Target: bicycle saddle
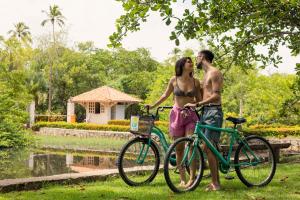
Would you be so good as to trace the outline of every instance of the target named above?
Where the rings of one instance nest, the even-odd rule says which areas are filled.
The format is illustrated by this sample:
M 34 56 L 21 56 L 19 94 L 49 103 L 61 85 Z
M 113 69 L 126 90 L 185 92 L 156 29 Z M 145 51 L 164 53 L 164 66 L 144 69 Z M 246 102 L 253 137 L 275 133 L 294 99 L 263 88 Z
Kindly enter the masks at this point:
M 241 124 L 246 122 L 246 119 L 245 118 L 241 118 L 227 117 L 226 120 L 230 121 L 235 124 Z

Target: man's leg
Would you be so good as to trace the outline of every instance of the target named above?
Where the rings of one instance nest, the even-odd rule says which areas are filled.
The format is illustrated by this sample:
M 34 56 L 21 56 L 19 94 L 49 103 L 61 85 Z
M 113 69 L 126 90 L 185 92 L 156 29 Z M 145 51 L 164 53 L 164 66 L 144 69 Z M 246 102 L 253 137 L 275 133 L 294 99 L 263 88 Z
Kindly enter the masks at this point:
M 205 145 L 205 153 L 206 151 L 208 161 L 211 174 L 212 178 L 212 190 L 219 190 L 220 188 L 220 182 L 218 166 L 218 161 L 216 157 L 209 148 Z

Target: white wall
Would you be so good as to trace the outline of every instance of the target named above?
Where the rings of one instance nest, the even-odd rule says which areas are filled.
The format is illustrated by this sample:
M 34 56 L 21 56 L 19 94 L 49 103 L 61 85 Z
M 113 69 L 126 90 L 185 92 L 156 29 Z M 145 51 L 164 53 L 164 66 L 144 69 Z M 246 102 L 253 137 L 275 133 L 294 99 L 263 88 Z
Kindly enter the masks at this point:
M 125 119 L 125 105 L 116 105 L 116 120 L 120 120 Z
M 111 106 L 109 105 L 105 105 L 105 112 L 99 114 L 89 113 L 88 107 L 86 105 L 86 115 L 87 123 L 103 124 L 107 124 L 110 119 L 111 121 Z M 115 105 L 116 107 L 116 120 L 120 120 L 125 119 L 125 110 L 126 106 L 124 105 Z
M 86 115 L 87 123 L 103 124 L 107 124 L 110 119 L 111 111 L 110 112 L 110 107 L 106 105 L 105 104 L 105 109 L 104 111 L 106 112 L 98 114 L 91 113 L 90 114 L 88 109 L 86 109 Z
M 71 120 L 71 115 L 72 117 L 75 113 L 75 109 L 74 105 L 75 107 L 74 103 L 70 102 L 68 102 L 67 105 L 67 122 L 69 122 L 70 124 Z

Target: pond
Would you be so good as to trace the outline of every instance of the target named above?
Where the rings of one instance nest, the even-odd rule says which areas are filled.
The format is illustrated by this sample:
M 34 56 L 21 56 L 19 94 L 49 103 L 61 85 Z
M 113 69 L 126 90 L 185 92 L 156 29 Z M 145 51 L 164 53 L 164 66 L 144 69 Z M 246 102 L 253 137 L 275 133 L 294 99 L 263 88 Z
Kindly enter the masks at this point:
M 0 180 L 7 179 L 34 177 L 47 176 L 60 174 L 67 173 L 77 173 L 97 170 L 106 169 L 113 169 L 117 168 L 115 162 L 116 164 L 116 156 L 109 155 L 105 155 L 81 154 L 72 153 L 64 152 L 66 153 L 50 151 L 30 150 L 0 150 Z

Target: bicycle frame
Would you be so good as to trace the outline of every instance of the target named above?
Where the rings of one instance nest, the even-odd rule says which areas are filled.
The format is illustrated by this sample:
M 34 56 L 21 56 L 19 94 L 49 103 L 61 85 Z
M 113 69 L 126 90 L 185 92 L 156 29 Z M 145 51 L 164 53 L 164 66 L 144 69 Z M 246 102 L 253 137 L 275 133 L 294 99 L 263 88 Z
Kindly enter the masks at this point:
M 148 139 L 148 143 L 146 147 L 145 152 L 144 151 L 145 145 L 144 143 L 141 149 L 141 150 L 137 159 L 137 163 L 141 164 L 145 161 L 144 160 L 148 153 L 148 151 L 150 147 L 152 141 L 151 136 L 152 134 L 157 136 L 159 139 L 162 145 L 164 151 L 167 152 L 169 145 L 165 138 L 164 133 L 158 128 L 159 127 L 153 126 L 151 130 L 150 137 Z M 143 137 L 145 136 L 141 136 L 139 137 Z
M 259 164 L 260 160 L 253 152 L 247 143 L 241 138 L 237 129 L 235 128 L 220 128 L 208 125 L 201 124 L 200 122 L 197 122 L 194 133 L 191 137 L 195 137 L 196 138 L 194 141 L 193 146 L 196 146 L 195 147 L 203 140 L 204 142 L 207 146 L 213 153 L 221 163 L 221 169 L 220 167 L 221 172 L 226 173 L 227 173 L 230 167 L 239 167 L 245 165 L 254 165 Z M 222 155 L 211 142 L 204 134 L 202 131 L 203 128 L 209 129 L 209 130 L 225 132 L 225 133 L 230 135 L 230 144 L 228 154 L 226 160 Z M 231 163 L 231 153 L 232 155 L 234 145 L 237 140 L 238 143 L 242 143 L 244 144 L 246 148 L 255 159 L 255 162 L 251 162 L 251 163 L 244 162 L 237 164 L 235 164 Z M 194 147 L 190 158 L 188 161 L 188 165 L 192 162 L 193 158 L 195 155 L 195 148 Z M 182 162 L 186 159 L 188 155 L 190 150 L 188 149 L 184 152 L 184 156 Z M 248 158 L 249 158 L 248 154 L 246 153 L 244 149 L 243 150 L 243 151 Z

